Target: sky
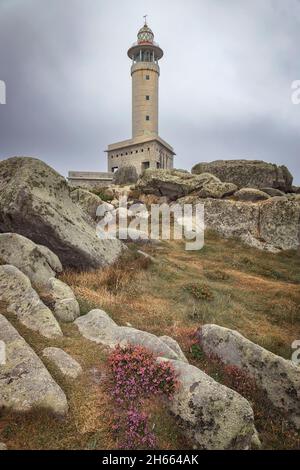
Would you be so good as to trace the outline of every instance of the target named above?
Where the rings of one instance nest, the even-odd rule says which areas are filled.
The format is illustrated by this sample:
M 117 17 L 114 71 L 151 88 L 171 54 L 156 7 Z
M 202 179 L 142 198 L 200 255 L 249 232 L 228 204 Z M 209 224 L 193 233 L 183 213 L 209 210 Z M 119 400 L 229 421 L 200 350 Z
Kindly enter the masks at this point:
M 155 40 L 164 49 L 164 56 L 160 63 L 160 96 L 159 135 L 174 147 L 176 154 L 174 167 L 189 169 L 196 163 L 221 159 L 257 159 L 288 166 L 294 177 L 295 184 L 300 184 L 300 105 L 291 103 L 292 82 L 300 79 L 300 0 L 31 0 L 0 0 L 0 80 L 6 84 L 6 104 L 0 104 L 0 160 L 17 155 L 35 156 L 43 160 L 66 177 L 68 170 L 95 171 L 107 171 L 105 151 L 108 144 L 131 137 L 131 90 L 130 61 L 126 54 L 143 22 L 143 15 L 148 14 L 148 23 L 155 35 Z

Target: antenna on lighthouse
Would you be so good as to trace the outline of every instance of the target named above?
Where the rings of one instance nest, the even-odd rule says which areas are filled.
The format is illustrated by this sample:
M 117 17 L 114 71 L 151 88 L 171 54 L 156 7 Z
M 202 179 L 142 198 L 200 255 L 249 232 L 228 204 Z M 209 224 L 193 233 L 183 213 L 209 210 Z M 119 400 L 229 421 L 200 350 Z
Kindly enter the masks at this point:
M 147 17 L 148 15 L 147 14 L 143 16 L 144 20 L 144 24 L 147 25 Z

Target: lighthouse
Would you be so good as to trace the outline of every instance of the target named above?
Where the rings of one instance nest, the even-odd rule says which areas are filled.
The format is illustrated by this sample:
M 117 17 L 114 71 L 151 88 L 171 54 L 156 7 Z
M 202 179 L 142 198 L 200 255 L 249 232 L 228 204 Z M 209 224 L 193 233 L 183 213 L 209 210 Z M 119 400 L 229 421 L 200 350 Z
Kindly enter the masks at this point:
M 153 32 L 148 25 L 145 17 L 144 25 L 139 30 L 137 36 L 137 40 L 129 49 L 127 54 L 131 61 L 132 99 L 132 138 L 108 145 L 107 153 L 108 161 L 108 172 L 114 172 L 123 166 L 134 166 L 140 175 L 145 169 L 169 169 L 173 168 L 174 151 L 172 147 L 159 136 L 159 83 L 160 69 L 159 62 L 163 55 L 163 51 L 155 41 Z

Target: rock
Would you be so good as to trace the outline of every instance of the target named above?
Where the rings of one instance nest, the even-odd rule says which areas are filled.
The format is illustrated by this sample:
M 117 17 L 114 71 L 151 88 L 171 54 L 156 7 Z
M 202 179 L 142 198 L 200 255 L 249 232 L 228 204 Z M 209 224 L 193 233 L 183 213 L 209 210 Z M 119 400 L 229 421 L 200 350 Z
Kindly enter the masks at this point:
M 165 336 L 161 336 L 158 338 L 162 341 L 174 351 L 177 355 L 179 359 L 180 360 L 186 363 L 188 363 L 188 361 L 180 347 L 177 341 L 175 340 L 171 337 L 164 335 Z
M 204 211 L 205 227 L 214 230 L 221 235 L 225 237 L 240 237 L 248 232 L 255 237 L 258 237 L 259 206 L 255 204 L 248 204 L 239 201 L 225 200 L 221 200 L 208 198 L 206 199 L 197 199 L 193 201 L 196 203 L 200 203 L 204 204 L 205 212 Z M 185 198 L 183 202 L 188 202 L 189 198 Z
M 138 179 L 138 175 L 135 167 L 130 165 L 128 166 L 123 166 L 118 169 L 113 175 L 113 183 L 119 185 L 130 184 L 134 184 L 136 183 Z
M 300 244 L 300 204 L 296 201 L 290 201 L 285 198 L 278 197 L 274 197 L 266 201 L 265 201 L 260 204 L 260 221 L 259 225 L 260 231 L 260 238 L 279 249 L 286 250 L 297 250 Z
M 178 172 L 175 170 L 166 170 L 158 169 L 156 170 L 146 169 L 139 179 L 136 186 L 140 190 L 145 194 L 152 194 L 158 196 L 166 196 L 172 199 L 174 198 L 181 197 L 196 189 L 195 178 L 189 173 Z
M 103 202 L 100 197 L 93 193 L 85 189 L 77 188 L 71 192 L 70 196 L 73 202 L 79 206 L 80 206 L 83 211 L 88 214 L 88 216 L 95 220 L 97 219 L 96 213 L 99 205 Z
M 256 434 L 253 411 L 248 401 L 236 392 L 218 383 L 206 374 L 197 368 L 181 361 L 172 360 L 170 361 L 179 379 L 179 387 L 169 404 L 171 412 L 177 417 L 186 434 L 194 443 L 196 449 L 218 450 L 239 449 L 249 449 L 253 438 Z
M 244 371 L 255 380 L 258 386 L 265 391 L 268 398 L 275 407 L 283 411 L 291 422 L 300 430 L 300 367 L 285 359 L 270 352 L 256 344 L 250 341 L 236 331 L 216 325 L 207 324 L 201 328 L 199 339 L 204 352 L 209 355 L 217 356 L 223 363 L 233 365 Z
M 15 266 L 27 276 L 28 276 L 33 286 L 37 287 L 45 284 L 49 279 L 62 271 L 62 266 L 58 257 L 46 247 L 36 244 L 27 238 L 15 233 L 2 233 L 0 236 L 0 258 L 1 262 Z
M 299 236 L 299 217 L 300 205 L 298 201 L 290 201 L 286 198 L 282 198 L 274 197 L 264 201 L 260 201 L 256 203 L 228 200 L 222 200 L 208 198 L 203 200 L 194 195 L 190 195 L 180 199 L 176 203 L 183 204 L 187 203 L 196 204 L 200 203 L 204 205 L 204 209 L 205 228 L 213 230 L 225 238 L 237 237 L 252 246 L 269 251 L 276 252 L 283 250 L 297 249 L 300 245 Z
M 7 449 L 7 448 L 6 444 L 2 443 L 1 441 L 0 443 L 0 451 L 8 450 Z
M 51 309 L 58 320 L 65 323 L 69 322 L 73 322 L 80 314 L 80 310 L 79 305 L 71 288 L 60 280 L 53 277 L 49 279 L 47 284 L 44 289 L 40 294 L 42 298 Z
M 154 335 L 150 333 L 125 326 L 120 327 L 103 311 L 98 309 L 94 309 L 87 314 L 76 319 L 74 323 L 77 325 L 81 334 L 86 338 L 99 344 L 102 344 L 110 347 L 114 347 L 119 344 L 123 346 L 130 344 L 143 346 L 151 351 L 155 354 L 172 359 L 179 359 L 178 354 L 163 341 Z
M 230 182 L 236 185 L 240 188 L 247 187 L 260 189 L 266 187 L 276 188 L 281 190 L 287 192 L 291 189 L 293 178 L 288 169 L 284 166 L 277 166 L 277 165 L 256 160 L 219 160 L 208 163 L 199 163 L 192 168 L 192 174 L 211 173 L 219 178 L 222 182 Z
M 285 193 L 279 190 L 280 189 L 264 187 L 260 190 L 272 197 L 277 197 L 275 196 L 284 197 L 285 195 Z
M 268 199 L 271 197 L 267 194 L 260 190 L 252 188 L 243 188 L 238 191 L 234 193 L 234 199 L 241 201 L 247 201 L 254 202 Z
M 40 299 L 38 295 L 31 285 L 29 278 L 14 266 L 8 265 L 2 265 L 0 268 L 0 300 L 7 304 L 7 311 L 15 314 L 17 318 L 23 325 L 47 338 L 52 338 L 62 336 L 62 331 L 57 321 L 50 310 Z
M 6 363 L 0 366 L 0 409 L 1 407 L 18 412 L 25 412 L 37 409 L 46 409 L 58 415 L 65 415 L 68 410 L 68 406 L 66 396 L 62 390 L 53 379 L 39 358 L 35 353 L 4 316 L 0 314 L 0 340 L 5 342 L 6 348 Z
M 69 266 L 82 269 L 88 269 L 101 267 L 116 261 L 122 250 L 122 243 L 118 240 L 98 240 L 94 225 L 87 222 L 87 216 L 79 206 L 73 202 L 70 196 L 70 189 L 64 178 L 40 160 L 27 157 L 15 157 L 0 162 L 0 232 L 15 232 L 29 238 L 36 243 L 45 245 L 58 256 L 64 266 Z
M 151 170 L 147 169 L 142 175 L 138 181 L 137 188 L 146 194 L 152 194 L 159 197 L 165 196 L 171 199 L 176 199 L 195 191 L 199 197 L 209 197 L 220 198 L 232 194 L 237 190 L 237 186 L 231 183 L 223 183 L 213 175 L 207 173 L 195 176 L 187 172 L 183 172 L 176 170 Z
M 61 374 L 67 378 L 74 379 L 78 378 L 82 373 L 82 368 L 79 363 L 75 360 L 68 354 L 60 348 L 52 347 L 48 347 L 43 350 L 43 356 L 51 362 Z
M 254 248 L 276 254 L 280 252 L 280 249 L 276 248 L 276 247 L 269 243 L 267 243 L 254 237 L 253 235 L 249 233 L 245 233 L 240 236 L 241 241 L 245 243 L 247 245 Z
M 230 196 L 231 195 L 237 191 L 237 187 L 235 184 L 231 183 L 224 183 L 219 180 L 220 181 L 210 181 L 203 185 L 203 188 L 197 191 L 198 196 L 204 198 L 222 198 L 226 196 Z

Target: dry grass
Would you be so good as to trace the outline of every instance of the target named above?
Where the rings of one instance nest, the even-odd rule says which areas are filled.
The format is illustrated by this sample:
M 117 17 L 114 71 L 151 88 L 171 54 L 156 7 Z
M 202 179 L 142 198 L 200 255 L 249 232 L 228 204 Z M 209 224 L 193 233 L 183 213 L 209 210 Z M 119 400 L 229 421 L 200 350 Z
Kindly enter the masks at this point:
M 136 246 L 131 245 L 125 256 L 116 264 L 101 270 L 83 272 L 65 271 L 60 278 L 72 287 L 80 303 L 82 315 L 94 308 L 105 309 L 120 326 L 129 323 L 134 327 L 160 335 L 166 334 L 176 339 L 193 364 L 204 367 L 203 358 L 195 357 L 191 351 L 193 332 L 204 323 L 214 323 L 238 330 L 251 340 L 286 358 L 291 358 L 291 343 L 300 337 L 299 307 L 300 303 L 300 259 L 297 253 L 285 253 L 278 255 L 263 253 L 247 247 L 234 240 L 223 240 L 211 233 L 207 235 L 204 249 L 199 252 L 186 252 L 182 242 L 165 242 L 157 246 L 145 246 L 141 248 L 155 258 L 155 262 L 138 255 Z M 6 442 L 10 448 L 112 448 L 116 445 L 111 432 L 110 410 L 111 404 L 105 385 L 106 353 L 103 348 L 82 338 L 74 325 L 64 325 L 64 337 L 50 344 L 61 347 L 68 352 L 84 366 L 85 373 L 82 378 L 74 384 L 67 383 L 46 365 L 66 392 L 70 403 L 70 416 L 62 423 L 51 417 L 36 414 L 25 417 L 7 415 L 2 417 L 0 428 L 0 439 Z M 281 426 L 280 420 L 271 408 L 259 406 L 260 398 L 254 394 L 251 399 L 255 410 L 257 425 L 261 433 L 264 448 L 299 447 L 299 435 L 293 433 L 286 425 Z M 162 410 L 154 407 L 152 411 L 160 448 L 181 448 L 186 446 L 177 425 L 166 409 Z M 50 343 L 22 328 L 18 326 L 19 330 L 38 353 Z M 208 371 L 216 380 L 226 380 L 222 375 L 222 371 L 211 367 Z M 205 287 L 205 292 L 195 296 L 195 291 L 187 288 L 190 284 Z

